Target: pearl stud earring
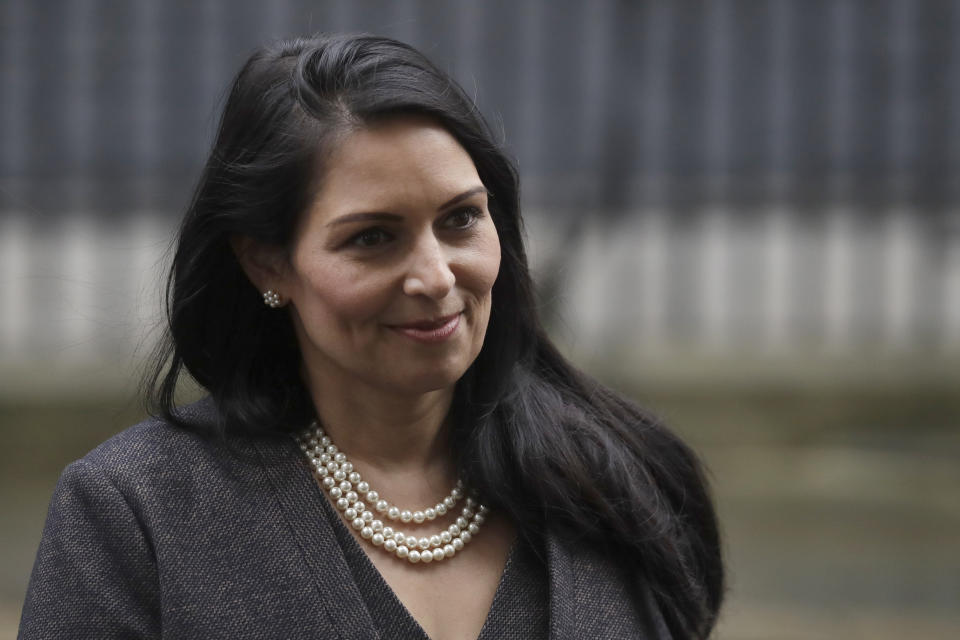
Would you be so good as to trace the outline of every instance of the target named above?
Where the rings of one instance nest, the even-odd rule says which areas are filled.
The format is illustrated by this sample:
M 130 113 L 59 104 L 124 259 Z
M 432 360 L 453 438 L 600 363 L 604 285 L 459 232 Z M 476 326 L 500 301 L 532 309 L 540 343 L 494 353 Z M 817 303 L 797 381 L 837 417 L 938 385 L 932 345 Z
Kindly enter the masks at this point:
M 263 299 L 265 304 L 269 307 L 274 309 L 282 306 L 281 296 L 273 290 L 268 290 L 263 293 Z

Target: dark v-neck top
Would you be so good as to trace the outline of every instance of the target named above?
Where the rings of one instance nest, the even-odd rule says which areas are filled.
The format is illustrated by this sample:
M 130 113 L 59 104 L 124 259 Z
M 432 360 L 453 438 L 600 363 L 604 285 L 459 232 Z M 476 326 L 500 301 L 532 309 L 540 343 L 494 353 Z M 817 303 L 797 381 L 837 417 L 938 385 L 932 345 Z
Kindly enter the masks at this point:
M 477 640 L 545 640 L 549 634 L 549 594 L 547 570 L 541 555 L 522 537 L 518 537 L 511 547 L 489 611 Z M 325 515 L 331 523 L 338 544 L 343 553 L 356 585 L 381 638 L 401 638 L 405 640 L 429 640 L 429 637 L 392 590 L 329 502 L 325 501 Z

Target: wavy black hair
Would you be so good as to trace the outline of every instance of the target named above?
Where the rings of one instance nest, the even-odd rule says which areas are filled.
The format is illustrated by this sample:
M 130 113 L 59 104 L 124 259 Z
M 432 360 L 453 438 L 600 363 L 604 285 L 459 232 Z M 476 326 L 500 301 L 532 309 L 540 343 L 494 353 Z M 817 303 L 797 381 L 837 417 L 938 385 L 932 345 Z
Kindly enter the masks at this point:
M 501 268 L 493 288 L 491 315 L 482 351 L 455 388 L 452 439 L 461 475 L 488 503 L 508 514 L 526 536 L 541 536 L 547 528 L 612 554 L 650 587 L 675 637 L 706 637 L 714 625 L 723 595 L 723 572 L 717 523 L 703 470 L 694 453 L 647 412 L 578 371 L 561 356 L 541 327 L 523 243 L 517 174 L 472 101 L 454 81 L 413 48 L 391 39 L 366 35 L 321 35 L 279 42 L 255 52 L 234 80 L 211 152 L 182 223 L 167 286 L 168 335 L 159 348 L 148 384 L 153 412 L 185 428 L 202 429 L 176 410 L 173 395 L 185 370 L 212 395 L 219 418 L 212 432 L 224 437 L 238 433 L 281 433 L 302 427 L 316 413 L 300 375 L 300 355 L 289 315 L 269 310 L 243 272 L 231 248 L 230 237 L 243 236 L 288 249 L 299 217 L 314 197 L 324 164 L 337 140 L 352 129 L 401 114 L 417 114 L 433 118 L 454 136 L 469 154 L 491 196 L 489 207 L 501 244 Z

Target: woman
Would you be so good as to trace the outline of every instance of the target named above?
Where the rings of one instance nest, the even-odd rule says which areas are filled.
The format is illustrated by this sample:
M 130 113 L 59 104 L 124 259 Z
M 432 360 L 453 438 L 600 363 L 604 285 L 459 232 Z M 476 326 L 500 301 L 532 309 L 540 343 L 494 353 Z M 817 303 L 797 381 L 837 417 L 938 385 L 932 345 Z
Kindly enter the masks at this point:
M 154 377 L 158 417 L 123 432 L 66 469 L 54 496 L 23 613 L 21 638 L 198 637 L 490 638 L 702 638 L 712 629 L 722 597 L 722 569 L 715 516 L 699 464 L 689 449 L 645 412 L 577 371 L 560 356 L 539 325 L 521 235 L 517 177 L 472 103 L 454 82 L 406 44 L 370 36 L 323 36 L 280 43 L 256 53 L 240 72 L 232 88 L 209 161 L 181 227 L 168 290 L 170 337 Z M 174 407 L 174 391 L 186 372 L 210 393 L 207 399 L 184 409 Z

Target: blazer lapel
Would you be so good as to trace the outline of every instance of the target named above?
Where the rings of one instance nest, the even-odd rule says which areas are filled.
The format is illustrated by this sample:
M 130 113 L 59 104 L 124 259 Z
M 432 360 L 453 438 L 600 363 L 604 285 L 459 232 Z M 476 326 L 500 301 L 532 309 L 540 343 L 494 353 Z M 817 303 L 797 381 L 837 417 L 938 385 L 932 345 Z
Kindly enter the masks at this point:
M 575 640 L 579 637 L 576 632 L 577 590 L 574 583 L 573 566 L 572 560 L 566 548 L 554 533 L 548 531 L 546 542 L 548 579 L 549 583 L 549 613 L 550 627 L 549 636 L 550 640 Z
M 317 592 L 329 618 L 345 640 L 368 640 L 378 638 L 378 633 L 324 511 L 323 496 L 292 438 L 257 439 L 255 446 L 274 489 L 283 514 L 301 552 L 305 564 L 313 575 Z
M 635 588 L 630 586 L 631 579 L 623 569 L 589 546 L 569 546 L 553 533 L 548 531 L 546 543 L 550 600 L 550 640 L 574 640 L 582 638 L 671 640 L 672 636 L 664 623 L 658 607 L 645 581 L 638 581 Z

